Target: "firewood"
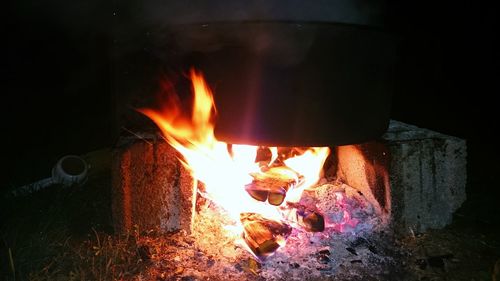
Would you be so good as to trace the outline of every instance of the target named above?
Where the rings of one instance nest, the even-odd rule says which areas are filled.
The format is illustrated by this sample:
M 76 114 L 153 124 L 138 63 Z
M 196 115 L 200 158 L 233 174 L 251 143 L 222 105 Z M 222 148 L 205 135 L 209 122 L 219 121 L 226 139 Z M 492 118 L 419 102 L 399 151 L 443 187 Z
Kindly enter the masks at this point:
M 280 247 L 280 242 L 285 240 L 291 232 L 291 227 L 283 222 L 267 219 L 256 213 L 240 213 L 240 219 L 244 227 L 243 237 L 246 243 L 256 256 L 261 257 L 265 257 L 271 254 Z
M 245 186 L 246 191 L 256 200 L 264 202 L 267 200 L 269 204 L 277 206 L 281 205 L 286 196 L 286 192 L 297 184 L 297 180 L 300 176 L 297 173 L 285 166 L 281 166 L 279 167 L 272 167 L 262 172 L 250 174 L 255 178 L 251 183 Z
M 284 200 L 286 195 L 286 191 L 283 189 L 277 192 L 270 192 L 268 196 L 268 200 L 269 204 L 276 206 L 277 206 L 281 205 Z
M 286 207 L 284 208 L 286 215 L 287 220 L 291 222 L 296 224 L 301 227 L 305 230 L 311 232 L 322 232 L 325 228 L 324 216 L 317 211 L 298 203 L 287 202 Z
M 269 192 L 266 190 L 260 190 L 254 189 L 254 188 L 247 185 L 246 187 L 245 187 L 248 194 L 253 198 L 259 201 L 264 202 L 267 200 Z

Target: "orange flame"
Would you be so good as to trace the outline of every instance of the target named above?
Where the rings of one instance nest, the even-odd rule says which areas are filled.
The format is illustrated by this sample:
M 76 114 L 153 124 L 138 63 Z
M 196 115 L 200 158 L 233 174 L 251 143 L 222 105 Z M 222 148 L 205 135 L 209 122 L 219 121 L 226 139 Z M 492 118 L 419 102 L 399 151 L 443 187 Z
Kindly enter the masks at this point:
M 252 182 L 253 178 L 250 174 L 261 171 L 259 166 L 255 161 L 258 147 L 247 145 L 233 145 L 230 153 L 227 143 L 219 141 L 214 137 L 214 118 L 216 111 L 212 93 L 201 73 L 191 69 L 190 75 L 194 97 L 191 116 L 182 112 L 177 96 L 173 93 L 168 93 L 172 102 L 161 111 L 149 109 L 138 110 L 153 120 L 161 130 L 167 142 L 180 152 L 183 157 L 182 162 L 190 171 L 194 178 L 204 183 L 206 196 L 225 210 L 233 219 L 240 234 L 242 230 L 239 220 L 241 213 L 258 213 L 267 218 L 279 220 L 283 218 L 277 207 L 253 199 L 245 190 L 244 186 Z M 285 164 L 304 178 L 303 182 L 300 187 L 292 190 L 287 194 L 286 201 L 298 201 L 303 190 L 313 185 L 319 180 L 324 162 L 329 153 L 329 149 L 325 147 L 319 148 L 310 148 L 301 155 L 284 160 Z M 275 146 L 270 149 L 272 156 L 268 166 L 272 165 L 278 157 L 278 150 Z M 227 229 L 235 229 L 231 227 Z

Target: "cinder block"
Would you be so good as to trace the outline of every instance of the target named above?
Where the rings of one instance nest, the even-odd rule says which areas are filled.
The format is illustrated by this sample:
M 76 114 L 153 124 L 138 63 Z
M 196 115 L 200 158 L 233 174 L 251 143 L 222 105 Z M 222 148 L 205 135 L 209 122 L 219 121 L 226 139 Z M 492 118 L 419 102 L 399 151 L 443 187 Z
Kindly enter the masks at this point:
M 376 213 L 380 216 L 384 224 L 390 222 L 391 210 L 391 198 L 389 174 L 388 167 L 389 169 L 390 154 L 386 146 L 381 141 L 374 141 L 361 144 L 339 146 L 334 149 L 337 166 L 337 178 L 343 182 L 361 192 L 367 201 L 371 203 L 374 208 Z
M 193 180 L 186 168 L 178 161 L 176 151 L 161 138 L 153 136 L 147 136 L 142 139 L 134 137 L 126 138 L 121 138 L 113 153 L 112 182 L 112 210 L 115 229 L 119 234 L 130 230 L 136 225 L 142 230 L 154 229 L 159 228 L 165 232 L 183 229 L 189 232 L 191 225 L 193 205 Z
M 386 141 L 391 154 L 391 158 L 389 171 L 391 186 L 392 208 L 392 218 L 395 227 L 406 232 L 411 231 L 422 232 L 428 229 L 439 229 L 451 223 L 453 214 L 466 199 L 466 140 L 395 121 L 391 121 L 388 131 L 383 137 Z
M 337 175 L 349 185 L 364 194 L 383 218 L 388 218 L 396 230 L 422 232 L 431 228 L 441 228 L 451 223 L 452 215 L 466 199 L 465 189 L 466 181 L 466 141 L 461 139 L 391 120 L 388 132 L 378 141 L 357 145 L 340 146 L 335 148 L 335 167 Z M 166 232 L 183 229 L 189 232 L 194 214 L 194 181 L 187 170 L 177 159 L 178 153 L 160 137 L 150 136 L 144 140 L 136 137 L 121 138 L 113 156 L 112 210 L 115 228 L 118 232 L 124 232 L 138 225 L 140 229 L 150 229 L 159 227 Z

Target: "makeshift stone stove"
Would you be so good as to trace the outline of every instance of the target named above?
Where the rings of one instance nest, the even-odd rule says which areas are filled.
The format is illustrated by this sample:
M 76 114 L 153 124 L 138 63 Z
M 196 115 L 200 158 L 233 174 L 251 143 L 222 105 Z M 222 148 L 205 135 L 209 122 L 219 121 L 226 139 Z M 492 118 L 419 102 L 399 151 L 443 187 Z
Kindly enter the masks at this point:
M 156 252 L 150 256 L 152 263 L 149 271 L 143 274 L 163 278 L 167 280 L 184 277 L 196 280 L 355 280 L 386 280 L 401 274 L 398 256 L 404 255 L 395 243 L 394 233 L 402 234 L 422 232 L 430 228 L 441 228 L 449 224 L 453 213 L 465 199 L 466 163 L 466 148 L 463 140 L 391 120 L 389 130 L 380 141 L 357 145 L 338 146 L 332 149 L 332 156 L 325 167 L 325 177 L 312 189 L 304 192 L 298 204 L 307 208 L 315 208 L 325 219 L 326 227 L 324 231 L 311 232 L 296 226 L 286 231 L 286 243 L 269 256 L 256 258 L 244 243 L 234 243 L 235 239 L 226 232 L 227 218 L 219 207 L 196 192 L 196 184 L 184 166 L 177 159 L 177 153 L 157 134 L 121 138 L 114 154 L 113 181 L 113 215 L 116 232 L 127 232 L 135 228 L 145 231 L 154 229 L 157 235 L 140 242 Z

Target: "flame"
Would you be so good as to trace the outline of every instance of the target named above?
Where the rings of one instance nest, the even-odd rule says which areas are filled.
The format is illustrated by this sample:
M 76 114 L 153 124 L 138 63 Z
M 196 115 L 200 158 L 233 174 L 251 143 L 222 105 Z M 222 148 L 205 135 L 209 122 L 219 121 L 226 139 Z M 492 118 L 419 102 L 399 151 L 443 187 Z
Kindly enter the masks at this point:
M 243 229 L 239 222 L 240 214 L 245 213 L 257 213 L 269 219 L 280 220 L 282 215 L 277 207 L 254 199 L 245 191 L 245 186 L 253 181 L 251 174 L 262 172 L 259 164 L 255 163 L 258 147 L 247 145 L 229 145 L 216 139 L 214 132 L 216 110 L 213 95 L 201 73 L 191 69 L 190 76 L 194 96 L 191 115 L 182 111 L 177 95 L 171 91 L 167 91 L 169 104 L 161 110 L 142 109 L 138 110 L 154 121 L 161 130 L 165 140 L 177 150 L 182 156 L 181 162 L 188 168 L 194 178 L 204 183 L 205 187 L 204 195 L 226 211 L 239 227 L 226 228 L 241 233 Z M 313 185 L 319 180 L 324 162 L 329 153 L 329 149 L 325 147 L 307 149 L 303 154 L 282 161 L 289 167 L 304 178 L 300 186 L 289 191 L 286 196 L 286 201 L 298 201 L 303 190 Z M 267 167 L 273 166 L 278 158 L 278 148 L 270 147 L 271 157 Z
M 314 147 L 308 149 L 304 154 L 291 158 L 284 160 L 285 165 L 291 168 L 304 177 L 304 182 L 299 188 L 293 189 L 287 194 L 287 200 L 291 202 L 299 202 L 303 190 L 316 184 L 322 175 L 322 169 L 325 161 L 330 151 L 328 147 Z

